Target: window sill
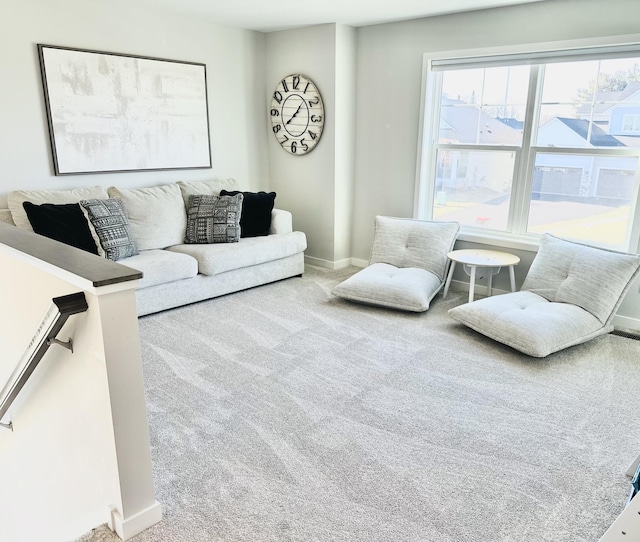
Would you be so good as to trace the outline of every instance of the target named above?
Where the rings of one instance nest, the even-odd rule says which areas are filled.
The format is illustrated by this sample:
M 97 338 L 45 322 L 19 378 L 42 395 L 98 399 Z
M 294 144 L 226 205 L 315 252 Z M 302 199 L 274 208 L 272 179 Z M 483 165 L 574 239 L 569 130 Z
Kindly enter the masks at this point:
M 537 252 L 539 247 L 539 239 L 530 237 L 521 237 L 505 234 L 501 234 L 498 232 L 480 232 L 476 230 L 465 230 L 463 226 L 458 236 L 458 240 L 496 247 Z

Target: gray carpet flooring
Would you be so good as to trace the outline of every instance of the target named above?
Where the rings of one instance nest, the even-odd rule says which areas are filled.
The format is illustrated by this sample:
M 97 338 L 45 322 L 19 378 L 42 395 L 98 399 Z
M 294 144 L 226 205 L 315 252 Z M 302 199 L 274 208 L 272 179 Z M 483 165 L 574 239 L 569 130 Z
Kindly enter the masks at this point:
M 136 542 L 167 541 L 184 542 L 440 542 L 597 541 L 624 506 L 630 485 L 623 472 L 640 451 L 640 341 L 609 334 L 541 360 L 527 357 L 452 322 L 446 310 L 466 301 L 466 294 L 452 291 L 445 301 L 439 294 L 428 313 L 417 315 L 353 304 L 332 297 L 329 289 L 356 270 L 332 271 L 309 267 L 303 276 L 140 319 L 140 330 L 157 499 L 164 505 L 164 521 L 132 539 Z M 118 540 L 105 526 L 81 538 L 83 542 Z

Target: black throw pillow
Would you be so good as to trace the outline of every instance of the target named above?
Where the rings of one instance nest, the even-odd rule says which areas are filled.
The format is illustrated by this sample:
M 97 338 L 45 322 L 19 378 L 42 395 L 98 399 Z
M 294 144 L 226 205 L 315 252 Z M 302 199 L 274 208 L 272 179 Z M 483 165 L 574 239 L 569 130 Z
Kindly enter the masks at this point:
M 221 190 L 220 196 L 233 196 L 242 193 L 244 197 L 242 205 L 242 211 L 240 220 L 241 238 L 250 237 L 264 236 L 268 235 L 271 225 L 271 214 L 275 204 L 276 192 L 267 193 L 263 191 L 257 192 L 249 192 L 231 191 Z
M 25 200 L 23 207 L 35 233 L 94 254 L 98 255 L 97 247 L 88 225 L 87 220 L 79 204 L 45 204 L 37 205 Z

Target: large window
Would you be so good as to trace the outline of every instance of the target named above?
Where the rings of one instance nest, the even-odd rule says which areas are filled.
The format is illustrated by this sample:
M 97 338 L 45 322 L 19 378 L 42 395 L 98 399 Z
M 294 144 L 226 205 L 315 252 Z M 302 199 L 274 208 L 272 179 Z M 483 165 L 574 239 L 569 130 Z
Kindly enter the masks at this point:
M 568 238 L 626 250 L 636 250 L 640 225 L 638 201 L 640 145 L 640 49 L 617 47 L 559 52 L 525 53 L 468 58 L 428 59 L 421 173 L 419 181 L 419 216 L 441 220 L 456 220 L 464 227 L 462 231 L 494 239 L 498 237 L 535 240 L 544 231 Z

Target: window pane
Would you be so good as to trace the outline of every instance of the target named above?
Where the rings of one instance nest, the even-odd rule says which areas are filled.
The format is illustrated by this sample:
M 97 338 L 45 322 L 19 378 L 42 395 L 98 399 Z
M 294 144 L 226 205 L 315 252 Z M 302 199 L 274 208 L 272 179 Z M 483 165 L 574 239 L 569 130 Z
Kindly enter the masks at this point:
M 640 147 L 640 126 L 636 126 L 633 116 L 640 113 L 640 58 L 548 64 L 545 68 L 537 138 L 537 145 L 575 148 L 598 147 L 605 148 Z
M 437 153 L 437 166 L 433 215 L 434 219 L 455 220 L 464 225 L 486 228 L 503 231 L 507 229 L 508 217 L 515 158 L 515 152 L 493 151 L 449 150 L 439 149 Z
M 568 104 L 590 102 L 590 96 L 593 92 L 598 74 L 599 61 L 589 61 L 558 63 L 553 63 L 546 65 L 543 85 L 542 104 Z
M 634 157 L 594 156 L 538 153 L 536 157 L 532 185 L 528 229 L 530 233 L 551 233 L 563 237 L 621 247 L 625 247 L 630 226 L 636 190 L 636 171 L 639 159 Z
M 439 143 L 515 145 L 521 145 L 523 123 L 529 76 L 529 68 L 524 66 L 444 71 L 440 111 L 440 126 Z

